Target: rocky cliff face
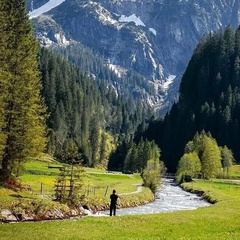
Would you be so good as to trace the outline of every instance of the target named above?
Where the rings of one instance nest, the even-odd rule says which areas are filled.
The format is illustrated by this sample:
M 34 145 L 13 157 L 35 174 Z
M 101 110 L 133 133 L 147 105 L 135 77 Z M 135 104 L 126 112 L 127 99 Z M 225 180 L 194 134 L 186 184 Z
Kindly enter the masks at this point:
M 181 76 L 185 69 L 192 54 L 193 50 L 201 37 L 211 31 L 215 31 L 230 24 L 235 28 L 238 26 L 240 19 L 240 1 L 236 0 L 125 0 L 59 0 L 61 4 L 53 8 L 49 11 L 45 11 L 42 15 L 36 15 L 32 18 L 37 37 L 42 44 L 47 46 L 56 44 L 64 46 L 74 41 L 80 42 L 86 46 L 92 49 L 112 64 L 120 66 L 126 69 L 133 69 L 148 79 L 156 84 L 156 96 L 160 96 L 161 101 L 155 101 L 156 106 L 168 104 L 176 98 Z M 40 1 L 27 1 L 32 2 L 32 6 L 37 6 L 35 2 Z M 58 2 L 58 0 L 50 0 L 49 2 Z

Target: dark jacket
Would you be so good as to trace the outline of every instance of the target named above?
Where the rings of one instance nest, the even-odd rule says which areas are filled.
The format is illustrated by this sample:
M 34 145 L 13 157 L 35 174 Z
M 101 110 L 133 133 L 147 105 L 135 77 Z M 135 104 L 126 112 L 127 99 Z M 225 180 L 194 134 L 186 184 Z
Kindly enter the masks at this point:
M 110 200 L 111 198 L 110 205 L 112 206 L 116 206 L 117 204 L 118 195 L 114 193 L 110 195 Z

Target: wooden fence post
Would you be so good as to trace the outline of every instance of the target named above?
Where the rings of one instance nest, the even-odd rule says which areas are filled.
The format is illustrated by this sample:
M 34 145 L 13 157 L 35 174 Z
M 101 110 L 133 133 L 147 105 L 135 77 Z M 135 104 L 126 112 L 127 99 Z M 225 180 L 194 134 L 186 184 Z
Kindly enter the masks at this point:
M 108 190 L 108 186 L 107 185 L 104 197 L 106 197 L 106 195 Z

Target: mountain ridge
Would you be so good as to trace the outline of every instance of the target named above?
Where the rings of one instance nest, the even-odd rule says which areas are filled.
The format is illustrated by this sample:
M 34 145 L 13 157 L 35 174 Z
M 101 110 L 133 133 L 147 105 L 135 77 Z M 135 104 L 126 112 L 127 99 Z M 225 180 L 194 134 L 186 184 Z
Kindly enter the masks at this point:
M 47 12 L 33 19 L 36 35 L 41 44 L 46 46 L 59 45 L 63 47 L 67 44 L 72 44 L 73 41 L 79 42 L 93 50 L 113 65 L 122 67 L 127 70 L 132 69 L 146 78 L 146 81 L 150 81 L 154 83 L 156 87 L 154 98 L 158 99 L 152 104 L 157 108 L 161 109 L 161 106 L 167 105 L 167 110 L 177 98 L 181 76 L 186 68 L 189 60 L 196 45 L 200 38 L 209 32 L 218 30 L 230 23 L 235 29 L 239 23 L 239 1 L 202 0 L 198 1 L 166 1 L 162 0 L 148 1 L 111 1 L 101 0 L 89 1 L 65 0 L 61 4 Z M 163 91 L 163 87 L 169 79 L 169 75 L 173 80 L 167 90 Z M 174 80 L 172 76 L 176 76 Z

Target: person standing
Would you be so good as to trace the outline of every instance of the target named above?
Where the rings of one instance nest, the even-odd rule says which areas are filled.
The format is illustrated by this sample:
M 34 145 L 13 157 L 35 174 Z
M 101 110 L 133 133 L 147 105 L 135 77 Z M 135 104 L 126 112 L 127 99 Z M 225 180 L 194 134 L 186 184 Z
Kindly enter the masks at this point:
M 110 196 L 110 216 L 112 216 L 112 213 L 115 217 L 116 213 L 117 201 L 119 197 L 116 193 L 116 190 L 113 190 L 112 194 Z

